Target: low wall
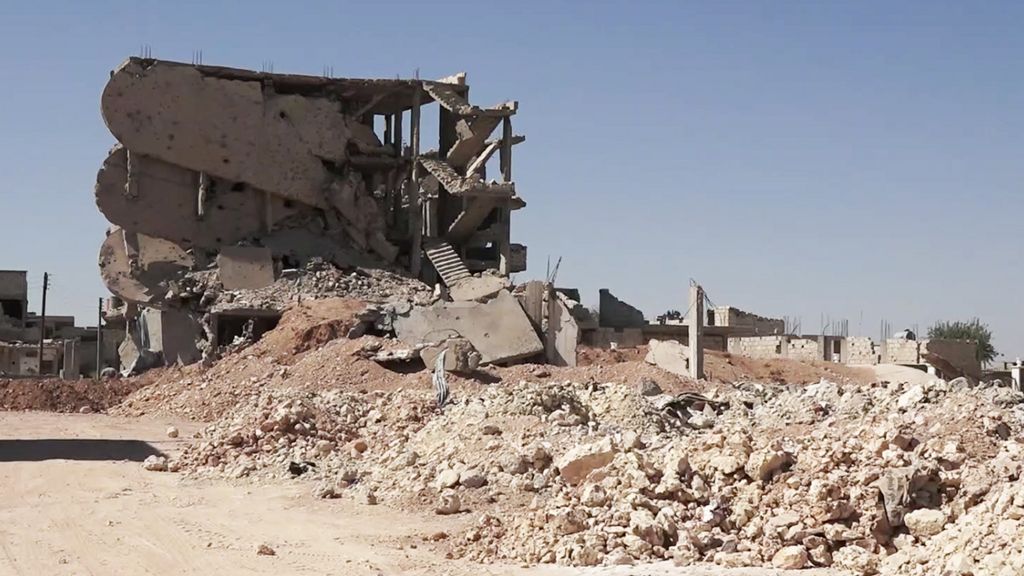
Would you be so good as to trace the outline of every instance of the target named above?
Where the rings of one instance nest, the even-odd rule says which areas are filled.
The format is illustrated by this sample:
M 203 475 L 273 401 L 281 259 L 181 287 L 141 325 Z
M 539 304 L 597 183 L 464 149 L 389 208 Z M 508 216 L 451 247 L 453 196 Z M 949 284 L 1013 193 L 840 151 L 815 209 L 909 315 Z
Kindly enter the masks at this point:
M 729 338 L 727 347 L 729 353 L 744 356 L 755 358 L 776 358 L 783 357 L 788 351 L 788 345 L 787 338 L 782 336 L 761 336 L 759 337 L 743 337 Z

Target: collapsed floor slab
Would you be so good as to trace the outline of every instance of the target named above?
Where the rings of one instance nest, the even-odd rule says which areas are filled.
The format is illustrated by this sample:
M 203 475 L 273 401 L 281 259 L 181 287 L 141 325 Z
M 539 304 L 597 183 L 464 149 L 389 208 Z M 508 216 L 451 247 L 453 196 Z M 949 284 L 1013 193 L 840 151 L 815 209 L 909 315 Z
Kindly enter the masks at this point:
M 467 339 L 481 355 L 481 364 L 505 363 L 530 357 L 544 353 L 544 346 L 516 298 L 506 291 L 501 291 L 492 299 L 484 303 L 472 302 L 440 302 L 428 307 L 414 308 L 407 315 L 396 318 L 394 324 L 396 335 L 405 344 L 411 346 L 427 343 L 435 343 L 458 337 Z

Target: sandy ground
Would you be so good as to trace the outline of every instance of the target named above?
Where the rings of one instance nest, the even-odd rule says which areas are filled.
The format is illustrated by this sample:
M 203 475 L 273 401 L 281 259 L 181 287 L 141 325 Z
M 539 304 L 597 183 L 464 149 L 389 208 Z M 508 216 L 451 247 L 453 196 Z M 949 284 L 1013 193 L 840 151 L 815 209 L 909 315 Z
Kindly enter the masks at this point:
M 586 569 L 551 567 L 486 566 L 444 559 L 443 552 L 423 537 L 442 530 L 454 531 L 453 522 L 471 522 L 470 516 L 456 519 L 405 513 L 382 506 L 366 506 L 343 500 L 313 500 L 305 484 L 260 486 L 219 481 L 194 481 L 177 474 L 147 472 L 137 463 L 153 452 L 174 454 L 197 425 L 158 419 L 120 418 L 102 415 L 7 412 L 0 417 L 0 575 L 234 575 L 422 574 L 556 576 L 649 574 L 763 576 L 782 572 L 759 569 L 676 568 L 666 563 L 645 566 Z M 274 556 L 258 556 L 255 549 L 264 542 L 277 552 Z M 179 440 L 168 439 L 165 430 L 171 423 L 182 431 Z M 836 572 L 799 571 L 804 576 Z

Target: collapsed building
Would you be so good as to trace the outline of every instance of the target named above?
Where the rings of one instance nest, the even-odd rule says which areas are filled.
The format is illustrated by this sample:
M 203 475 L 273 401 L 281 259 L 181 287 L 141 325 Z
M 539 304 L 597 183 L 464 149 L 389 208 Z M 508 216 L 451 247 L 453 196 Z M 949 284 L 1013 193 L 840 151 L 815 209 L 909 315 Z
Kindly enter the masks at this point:
M 225 292 L 265 290 L 283 280 L 314 268 L 390 270 L 443 288 L 452 301 L 488 299 L 507 287 L 507 275 L 526 269 L 526 247 L 510 241 L 511 212 L 525 206 L 512 180 L 512 148 L 526 139 L 513 133 L 511 120 L 519 105 L 513 101 L 486 108 L 471 104 L 464 73 L 437 81 L 414 79 L 351 79 L 279 74 L 132 57 L 112 72 L 101 98 L 102 117 L 118 141 L 99 170 L 95 191 L 97 207 L 111 223 L 99 257 L 100 272 L 128 333 L 120 352 L 125 371 L 154 364 L 196 362 L 237 337 L 271 328 L 280 314 L 281 303 L 222 297 Z M 421 140 L 423 109 L 437 103 L 437 146 L 428 149 Z M 488 171 L 496 163 L 497 179 L 488 179 Z

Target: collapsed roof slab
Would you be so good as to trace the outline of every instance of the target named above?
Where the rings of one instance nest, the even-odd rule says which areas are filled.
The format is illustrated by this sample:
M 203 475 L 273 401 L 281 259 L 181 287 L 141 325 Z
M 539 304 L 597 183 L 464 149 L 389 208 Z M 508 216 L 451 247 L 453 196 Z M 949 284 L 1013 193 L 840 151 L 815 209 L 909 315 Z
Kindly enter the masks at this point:
M 397 336 L 405 344 L 411 346 L 427 343 L 436 343 L 459 337 L 466 338 L 481 355 L 481 364 L 504 363 L 527 358 L 543 353 L 545 348 L 520 304 L 509 292 L 502 290 L 492 299 L 485 303 L 469 302 L 440 302 L 432 306 L 412 309 L 408 315 L 397 317 L 394 323 Z
M 213 249 L 253 236 L 280 221 L 303 211 L 313 212 L 311 208 L 239 183 L 216 178 L 203 182 L 199 173 L 147 156 L 131 152 L 132 191 L 127 194 L 129 153 L 122 145 L 113 147 L 98 174 L 95 193 L 97 206 L 110 222 L 123 228 L 184 245 Z M 203 185 L 208 191 L 208 201 L 200 200 L 200 189 Z
M 380 150 L 381 144 L 372 128 L 345 114 L 336 99 L 275 92 L 272 83 L 268 88 L 258 74 L 214 76 L 205 68 L 178 63 L 136 59 L 132 58 L 113 72 L 101 98 L 101 111 L 111 133 L 131 151 L 229 180 L 242 182 L 312 206 L 327 207 L 323 191 L 334 178 L 326 163 L 345 163 L 350 145 Z

